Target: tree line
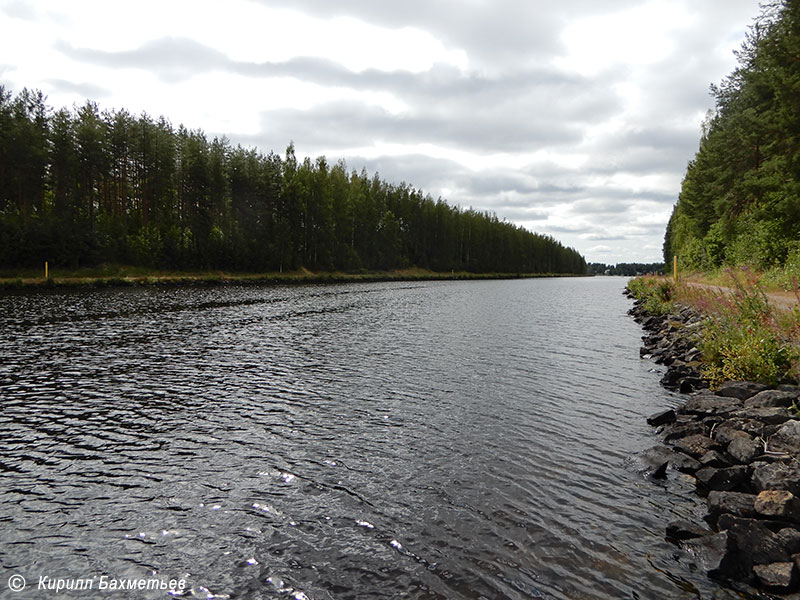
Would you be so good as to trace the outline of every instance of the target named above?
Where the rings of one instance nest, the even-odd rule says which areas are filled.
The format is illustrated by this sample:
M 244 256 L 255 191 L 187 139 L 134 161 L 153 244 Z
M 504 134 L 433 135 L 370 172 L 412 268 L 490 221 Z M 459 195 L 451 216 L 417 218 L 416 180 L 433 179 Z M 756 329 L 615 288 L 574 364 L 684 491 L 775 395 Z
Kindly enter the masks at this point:
M 748 264 L 763 267 L 783 264 L 790 256 L 800 254 L 800 3 L 788 0 L 773 1 L 761 5 L 761 13 L 755 20 L 737 57 L 739 66 L 718 86 L 711 86 L 716 105 L 704 123 L 698 152 L 688 166 L 678 200 L 667 226 L 664 245 L 665 262 L 670 265 L 673 255 L 679 255 L 682 265 L 706 270 L 723 264 Z
M 637 276 L 638 275 L 660 273 L 664 271 L 665 263 L 618 263 L 615 265 L 610 265 L 603 263 L 590 263 L 586 266 L 588 274 L 593 275 Z
M 0 264 L 8 268 L 40 265 L 44 260 L 69 267 L 114 263 L 169 269 L 223 269 L 257 272 L 294 270 L 303 267 L 313 270 L 388 270 L 413 266 L 440 271 L 519 273 L 586 273 L 584 257 L 549 236 L 537 234 L 497 218 L 494 214 L 451 206 L 404 183 L 394 185 L 362 171 L 349 171 L 344 161 L 331 164 L 324 158 L 298 160 L 291 143 L 283 156 L 231 145 L 225 137 L 208 139 L 202 130 L 175 129 L 166 118 L 132 114 L 125 110 L 102 111 L 91 101 L 78 108 L 52 110 L 41 92 L 24 89 L 15 95 L 0 85 Z

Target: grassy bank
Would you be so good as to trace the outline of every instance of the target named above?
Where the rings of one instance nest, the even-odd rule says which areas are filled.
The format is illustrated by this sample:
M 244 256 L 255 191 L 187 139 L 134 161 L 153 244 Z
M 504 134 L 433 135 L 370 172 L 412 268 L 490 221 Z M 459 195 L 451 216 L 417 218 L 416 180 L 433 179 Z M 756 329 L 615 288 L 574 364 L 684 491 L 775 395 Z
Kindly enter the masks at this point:
M 43 271 L 0 272 L 0 289 L 30 289 L 62 287 L 99 287 L 159 285 L 285 284 L 396 281 L 508 279 L 565 276 L 554 274 L 443 272 L 437 272 L 418 268 L 388 271 L 340 272 L 312 272 L 305 269 L 288 272 L 247 273 L 218 271 L 189 272 L 148 270 L 143 268 L 118 265 L 103 265 L 98 267 L 73 270 L 51 269 L 46 279 Z
M 706 280 L 716 285 L 725 287 L 727 291 L 695 285 L 689 280 L 680 281 L 677 285 L 667 278 L 645 277 L 632 280 L 629 285 L 631 292 L 643 300 L 647 309 L 656 314 L 667 314 L 675 309 L 676 304 L 693 307 L 706 317 L 701 331 L 691 334 L 702 354 L 703 374 L 713 388 L 728 380 L 750 380 L 772 385 L 784 382 L 797 382 L 800 374 L 800 309 L 796 306 L 790 309 L 777 307 L 771 300 L 763 281 L 763 274 L 756 274 L 746 269 L 734 270 L 730 269 Z

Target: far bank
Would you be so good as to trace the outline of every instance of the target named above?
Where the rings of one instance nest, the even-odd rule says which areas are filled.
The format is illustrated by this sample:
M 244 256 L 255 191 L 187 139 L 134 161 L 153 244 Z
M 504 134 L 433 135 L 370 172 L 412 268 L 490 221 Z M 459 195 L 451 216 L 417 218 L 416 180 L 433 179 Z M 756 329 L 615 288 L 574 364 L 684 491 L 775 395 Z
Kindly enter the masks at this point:
M 162 271 L 123 266 L 104 266 L 91 269 L 69 270 L 54 269 L 48 271 L 47 277 L 41 272 L 0 273 L 0 289 L 33 289 L 83 287 L 175 286 L 212 285 L 251 285 L 335 283 L 393 281 L 462 280 L 519 279 L 525 278 L 578 277 L 582 275 L 555 273 L 476 273 L 464 271 L 435 271 L 415 268 L 386 271 L 362 271 L 356 272 L 295 270 L 297 271 L 252 273 L 221 271 Z

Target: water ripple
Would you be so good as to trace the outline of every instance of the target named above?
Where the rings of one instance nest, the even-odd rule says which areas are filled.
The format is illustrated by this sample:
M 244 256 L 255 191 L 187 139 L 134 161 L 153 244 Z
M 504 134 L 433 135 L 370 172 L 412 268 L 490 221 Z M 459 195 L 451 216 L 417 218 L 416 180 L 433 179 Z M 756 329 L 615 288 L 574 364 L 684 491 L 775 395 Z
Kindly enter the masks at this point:
M 662 537 L 663 523 L 701 510 L 689 487 L 654 485 L 631 467 L 630 456 L 656 442 L 643 417 L 673 401 L 638 357 L 639 329 L 626 316 L 621 279 L 586 279 L 318 286 L 114 290 L 1 294 L 0 421 L 5 440 L 0 451 L 0 565 L 30 577 L 105 574 L 115 577 L 183 576 L 189 584 L 182 597 L 335 599 L 358 598 L 734 598 L 678 560 Z

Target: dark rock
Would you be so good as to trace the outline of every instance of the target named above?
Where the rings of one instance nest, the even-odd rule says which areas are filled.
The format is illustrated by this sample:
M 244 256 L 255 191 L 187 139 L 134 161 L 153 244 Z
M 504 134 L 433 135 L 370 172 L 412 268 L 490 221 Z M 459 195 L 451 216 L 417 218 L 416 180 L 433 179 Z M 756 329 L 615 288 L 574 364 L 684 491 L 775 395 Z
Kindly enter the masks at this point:
M 695 421 L 689 422 L 676 422 L 665 426 L 661 433 L 663 436 L 665 441 L 671 441 L 693 435 L 701 434 L 702 435 L 706 433 L 706 428 L 703 423 Z
M 727 381 L 722 384 L 720 388 L 716 393 L 720 396 L 734 398 L 741 400 L 745 400 L 753 396 L 758 393 L 767 389 L 766 385 L 753 382 Z
M 770 530 L 761 521 L 749 519 L 739 519 L 728 529 L 742 562 L 748 566 L 762 564 L 770 564 L 776 562 L 788 562 L 790 558 L 783 545 L 782 538 Z
M 659 471 L 663 471 L 664 465 L 667 464 L 679 471 L 687 473 L 693 473 L 703 466 L 696 460 L 680 452 L 677 452 L 667 446 L 659 445 L 651 448 L 639 454 L 639 458 L 645 467 L 640 470 L 651 475 Z
M 712 467 L 717 469 L 730 467 L 732 463 L 717 451 L 711 450 L 702 456 L 698 461 L 705 467 Z
M 665 479 L 667 475 L 667 469 L 669 465 L 668 462 L 664 462 L 657 467 L 651 472 L 647 475 L 653 479 Z
M 685 362 L 690 363 L 697 361 L 701 358 L 701 352 L 697 348 L 693 347 L 688 351 L 684 357 Z
M 729 468 L 719 469 L 711 467 L 705 467 L 696 472 L 695 476 L 698 482 L 707 490 L 720 491 L 742 491 L 747 488 L 748 479 L 750 472 L 749 468 L 745 466 L 734 466 Z
M 690 474 L 694 473 L 702 467 L 698 460 L 682 452 L 677 451 L 673 451 L 672 456 L 669 461 L 671 466 L 675 469 L 681 472 Z
M 679 541 L 683 541 L 697 538 L 709 535 L 713 533 L 708 529 L 685 520 L 678 520 L 670 523 L 666 529 L 666 537 L 672 540 Z
M 685 373 L 681 370 L 670 366 L 670 367 L 661 379 L 660 382 L 661 385 L 667 388 L 676 388 L 678 385 L 681 378 L 685 376 Z M 654 357 L 656 354 L 654 352 Z
M 727 513 L 739 517 L 753 517 L 756 515 L 754 506 L 756 495 L 737 492 L 732 492 L 710 491 L 707 498 L 708 516 L 707 520 L 713 525 L 718 525 L 718 520 L 720 516 Z
M 729 533 L 724 531 L 718 533 L 690 540 L 684 543 L 684 548 L 693 555 L 701 568 L 711 577 L 720 579 L 737 578 L 743 574 L 740 566 L 729 550 Z
M 740 434 L 732 432 L 743 432 L 753 437 L 760 437 L 766 425 L 759 421 L 745 418 L 730 418 L 715 426 L 712 437 L 722 444 L 727 445 L 736 437 Z
M 752 439 L 748 433 L 736 427 L 736 423 L 730 420 L 724 422 L 714 429 L 713 436 L 716 441 L 725 446 L 729 445 L 733 441 L 738 438 Z
M 796 523 L 800 523 L 800 499 L 789 491 L 783 490 L 766 490 L 759 493 L 755 500 L 754 507 L 757 514 L 769 518 L 775 518 L 788 520 Z
M 699 389 L 701 389 L 707 386 L 702 378 L 693 376 L 689 376 L 682 379 L 678 382 L 678 388 L 680 393 L 687 394 Z
M 744 402 L 744 408 L 751 408 L 784 407 L 789 407 L 798 399 L 798 395 L 797 391 L 764 390 L 758 393 Z
M 769 407 L 765 408 L 753 408 L 738 410 L 732 413 L 731 416 L 736 417 L 754 419 L 762 422 L 768 425 L 775 425 L 784 423 L 792 418 L 787 408 L 779 407 Z
M 800 531 L 792 527 L 786 527 L 777 532 L 777 533 L 786 551 L 791 555 L 800 553 Z
M 652 426 L 656 427 L 662 425 L 675 422 L 676 418 L 676 414 L 674 410 L 669 409 L 664 411 L 654 414 L 647 418 L 647 423 Z
M 769 451 L 786 452 L 795 456 L 800 455 L 800 421 L 794 420 L 790 420 L 783 424 L 768 441 Z
M 754 469 L 751 477 L 751 481 L 754 488 L 757 492 L 768 490 L 784 490 L 792 492 L 795 496 L 800 495 L 800 465 L 794 462 L 787 464 L 783 463 L 757 464 Z
M 711 450 L 719 450 L 720 446 L 708 436 L 701 434 L 694 434 L 678 440 L 675 444 L 676 448 L 694 458 L 699 458 Z
M 742 401 L 735 398 L 728 398 L 712 394 L 708 392 L 697 392 L 689 398 L 679 410 L 683 413 L 700 415 L 727 414 L 735 411 L 741 409 Z
M 745 437 L 737 437 L 728 445 L 727 450 L 728 454 L 736 461 L 742 464 L 751 464 L 756 457 L 760 456 L 763 451 L 763 445 L 749 436 Z
M 794 561 L 790 561 L 760 565 L 754 565 L 753 571 L 760 585 L 770 591 L 784 593 L 796 590 L 798 579 L 798 572 Z

